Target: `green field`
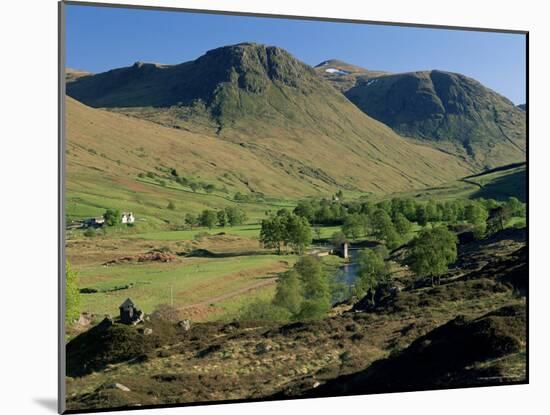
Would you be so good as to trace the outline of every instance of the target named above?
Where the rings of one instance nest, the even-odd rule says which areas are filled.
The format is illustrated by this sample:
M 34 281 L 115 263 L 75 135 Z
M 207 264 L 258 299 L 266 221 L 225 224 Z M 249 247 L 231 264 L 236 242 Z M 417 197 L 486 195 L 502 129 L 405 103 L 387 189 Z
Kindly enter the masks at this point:
M 82 309 L 97 314 L 106 314 L 117 315 L 118 307 L 127 297 L 131 297 L 142 310 L 149 313 L 159 304 L 170 304 L 173 300 L 173 305 L 179 308 L 200 303 L 207 299 L 230 295 L 241 290 L 261 284 L 264 279 L 276 277 L 276 272 L 284 269 L 295 262 L 296 256 L 259 255 L 225 258 L 195 258 L 185 259 L 180 262 L 144 264 L 136 263 L 110 266 L 96 265 L 80 267 L 79 272 L 80 287 L 93 288 L 99 290 L 107 290 L 133 283 L 133 288 L 110 292 L 101 292 L 81 295 Z
M 188 230 L 174 231 L 157 231 L 142 233 L 138 233 L 130 235 L 129 238 L 145 239 L 155 241 L 189 241 L 195 239 L 196 235 L 200 233 L 208 233 L 212 235 L 222 232 L 226 234 L 244 237 L 258 240 L 261 228 L 260 224 L 246 224 L 244 225 L 229 227 L 216 227 L 212 229 L 204 228 L 196 228 Z M 340 231 L 340 226 L 325 226 L 321 228 L 321 238 L 330 238 L 334 232 Z
M 186 241 L 193 240 L 198 233 L 205 233 L 214 234 L 222 232 L 231 235 L 240 236 L 250 238 L 258 239 L 260 231 L 260 224 L 251 224 L 249 225 L 245 225 L 230 227 L 217 227 L 212 229 L 204 228 L 194 228 L 189 230 L 175 231 L 159 231 L 142 233 L 138 233 L 130 236 L 130 238 L 136 238 L 157 241 L 175 241 L 182 240 Z

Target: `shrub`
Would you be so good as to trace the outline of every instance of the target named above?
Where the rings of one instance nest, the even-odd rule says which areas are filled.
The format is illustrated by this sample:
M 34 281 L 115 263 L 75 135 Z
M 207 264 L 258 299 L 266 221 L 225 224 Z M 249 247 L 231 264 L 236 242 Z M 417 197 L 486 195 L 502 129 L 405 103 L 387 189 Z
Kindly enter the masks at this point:
M 95 228 L 89 227 L 84 231 L 83 235 L 87 237 L 95 237 L 97 233 L 96 232 Z
M 77 273 L 73 271 L 69 261 L 66 261 L 65 280 L 65 288 L 66 310 L 65 319 L 70 322 L 76 320 L 80 314 L 79 310 L 80 304 L 80 294 L 78 286 L 78 278 Z
M 267 300 L 258 300 L 246 305 L 239 312 L 239 321 L 254 321 L 277 322 L 284 322 L 289 321 L 291 315 L 287 309 L 273 304 Z
M 168 304 L 158 304 L 154 310 L 151 316 L 153 318 L 162 320 L 170 322 L 177 322 L 181 320 L 180 311 L 176 308 Z
M 107 209 L 104 214 L 103 217 L 107 226 L 112 226 L 116 225 L 119 221 L 121 216 L 120 211 L 116 209 Z

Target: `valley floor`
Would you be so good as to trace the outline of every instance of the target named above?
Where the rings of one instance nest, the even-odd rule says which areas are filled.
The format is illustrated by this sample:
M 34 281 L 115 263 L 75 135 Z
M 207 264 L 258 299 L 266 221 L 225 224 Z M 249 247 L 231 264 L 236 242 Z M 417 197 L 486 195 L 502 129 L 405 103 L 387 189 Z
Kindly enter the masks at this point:
M 399 277 L 405 286 L 401 292 L 385 299 L 374 308 L 349 303 L 335 307 L 330 317 L 319 321 L 285 324 L 224 322 L 194 323 L 189 331 L 167 321 L 152 319 L 140 327 L 104 322 L 74 338 L 67 346 L 68 360 L 68 409 L 112 408 L 213 401 L 269 399 L 302 396 L 320 396 L 526 382 L 526 330 L 525 297 L 527 286 L 527 271 L 525 230 L 509 229 L 484 240 L 460 245 L 457 265 L 442 278 L 441 285 L 434 287 L 415 287 L 405 267 L 401 267 Z M 265 269 L 266 273 L 279 271 L 281 258 L 263 254 L 249 264 L 251 270 Z M 198 290 L 191 275 L 186 290 L 190 295 Z M 460 346 L 455 350 L 448 343 L 449 338 Z M 141 242 L 136 241 L 136 251 L 142 251 Z M 144 335 L 144 328 L 152 328 L 152 334 Z M 120 390 L 115 384 L 123 385 L 129 390 Z M 109 272 L 120 265 L 104 268 Z M 240 259 L 239 270 L 246 269 Z M 200 257 L 183 260 L 201 261 Z M 232 289 L 239 290 L 239 282 Z M 224 263 L 225 272 L 231 272 Z M 393 260 L 399 264 L 398 255 Z

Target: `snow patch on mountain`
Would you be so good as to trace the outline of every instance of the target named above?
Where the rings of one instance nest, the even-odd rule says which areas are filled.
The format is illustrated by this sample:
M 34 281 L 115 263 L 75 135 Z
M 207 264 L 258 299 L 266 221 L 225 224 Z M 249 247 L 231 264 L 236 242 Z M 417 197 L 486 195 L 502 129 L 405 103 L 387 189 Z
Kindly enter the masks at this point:
M 348 74 L 350 73 L 347 71 L 342 70 L 334 68 L 328 68 L 324 70 L 326 71 L 325 72 L 333 74 L 339 74 L 343 75 Z

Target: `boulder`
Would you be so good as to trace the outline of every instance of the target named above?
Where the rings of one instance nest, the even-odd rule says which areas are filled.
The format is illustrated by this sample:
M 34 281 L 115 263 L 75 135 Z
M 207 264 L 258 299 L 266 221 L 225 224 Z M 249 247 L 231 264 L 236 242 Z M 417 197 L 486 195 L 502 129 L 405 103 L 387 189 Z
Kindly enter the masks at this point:
M 191 321 L 186 319 L 187 320 L 182 320 L 177 323 L 179 327 L 180 327 L 185 331 L 189 331 L 191 328 Z
M 264 342 L 263 342 L 256 344 L 256 353 L 259 354 L 264 354 L 272 350 L 272 345 L 269 344 Z
M 102 386 L 101 388 L 104 389 L 117 389 L 125 392 L 129 392 L 132 390 L 126 386 L 120 383 L 113 383 L 111 384 L 107 384 Z
M 77 324 L 80 326 L 86 327 L 90 325 L 92 320 L 93 315 L 91 315 L 87 313 L 81 313 L 77 321 Z

